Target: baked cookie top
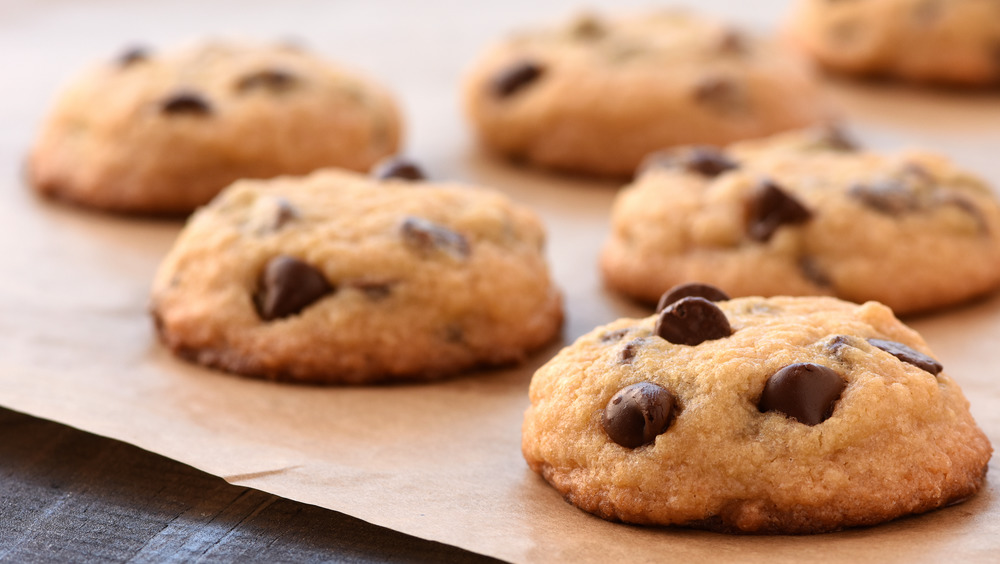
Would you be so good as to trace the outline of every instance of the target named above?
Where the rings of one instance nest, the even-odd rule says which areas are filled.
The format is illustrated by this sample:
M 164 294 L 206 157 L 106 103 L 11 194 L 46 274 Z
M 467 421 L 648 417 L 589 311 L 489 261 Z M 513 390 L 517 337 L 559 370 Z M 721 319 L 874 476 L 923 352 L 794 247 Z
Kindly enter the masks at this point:
M 1000 4 L 993 0 L 870 0 L 853 2 L 822 0 L 799 0 L 789 26 L 794 39 L 821 64 L 837 71 L 867 75 L 887 75 L 915 81 L 973 85 L 1000 84 Z
M 763 295 L 832 295 L 855 302 L 878 300 L 901 314 L 954 304 L 988 292 L 1000 285 L 1000 204 L 986 183 L 937 155 L 921 151 L 881 154 L 855 149 L 833 130 L 807 130 L 736 144 L 722 151 L 703 147 L 689 147 L 655 156 L 634 183 L 619 194 L 612 209 L 612 231 L 600 258 L 605 279 L 613 288 L 650 303 L 672 285 L 694 280 L 712 283 L 734 296 Z
M 875 523 L 936 508 L 969 497 L 982 486 L 992 447 L 971 417 L 966 399 L 919 335 L 899 322 L 888 308 L 875 302 L 857 305 L 826 297 L 743 298 L 713 302 L 696 294 L 665 305 L 662 313 L 643 319 L 621 319 L 584 335 L 534 374 L 523 429 L 523 453 L 530 466 L 579 507 L 607 519 L 644 524 L 681 525 L 735 532 L 810 533 Z
M 155 214 L 186 213 L 207 202 L 224 187 L 239 178 L 267 178 L 283 174 L 303 174 L 328 165 L 366 172 L 378 159 L 397 151 L 400 134 L 399 110 L 388 92 L 371 80 L 290 45 L 268 45 L 229 41 L 206 41 L 163 52 L 131 49 L 115 60 L 100 62 L 82 73 L 61 92 L 32 149 L 28 165 L 30 181 L 40 192 L 90 207 L 114 211 Z
M 562 322 L 561 295 L 551 282 L 543 254 L 544 231 L 536 215 L 495 192 L 458 185 L 411 180 L 397 167 L 380 167 L 382 179 L 329 168 L 301 178 L 283 177 L 267 181 L 246 180 L 235 183 L 192 217 L 158 271 L 152 290 L 152 310 L 161 339 L 176 353 L 195 362 L 233 372 L 264 378 L 323 383 L 364 383 L 377 381 L 435 379 L 477 366 L 516 362 L 557 335 Z
M 746 34 L 724 23 L 678 10 L 666 10 L 629 17 L 580 16 L 564 26 L 516 34 L 486 51 L 471 70 L 465 84 L 464 98 L 468 115 L 484 144 L 497 152 L 543 166 L 578 172 L 611 175 L 630 175 L 646 153 L 665 147 L 691 143 L 722 144 L 813 124 L 830 116 L 809 70 L 800 60 L 774 44 Z

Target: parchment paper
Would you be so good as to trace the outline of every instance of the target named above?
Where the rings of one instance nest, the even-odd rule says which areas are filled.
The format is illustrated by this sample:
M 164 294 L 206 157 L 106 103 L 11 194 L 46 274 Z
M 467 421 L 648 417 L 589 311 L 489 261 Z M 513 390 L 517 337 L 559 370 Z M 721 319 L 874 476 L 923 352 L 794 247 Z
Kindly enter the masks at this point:
M 602 289 L 595 264 L 615 186 L 512 168 L 478 153 L 458 110 L 458 78 L 485 41 L 526 23 L 559 19 L 575 11 L 574 3 L 524 0 L 490 3 L 431 1 L 335 2 L 55 1 L 0 3 L 0 265 L 0 404 L 141 446 L 243 485 L 336 510 L 410 534 L 518 562 L 657 561 L 996 561 L 1000 542 L 1000 470 L 994 461 L 986 489 L 962 505 L 868 529 L 805 537 L 742 537 L 676 529 L 650 529 L 607 523 L 574 509 L 526 467 L 519 452 L 521 419 L 531 372 L 558 349 L 558 344 L 535 356 L 527 366 L 482 373 L 444 383 L 368 388 L 319 388 L 265 383 L 204 370 L 173 359 L 154 339 L 146 312 L 150 277 L 181 226 L 178 222 L 122 219 L 37 200 L 19 177 L 22 158 L 57 86 L 88 60 L 114 56 L 123 46 L 138 42 L 160 48 L 192 37 L 223 34 L 265 38 L 299 38 L 319 52 L 365 69 L 397 91 L 410 121 L 408 152 L 426 164 L 432 175 L 498 187 L 541 211 L 551 233 L 549 251 L 556 279 L 565 289 L 568 313 L 565 342 L 616 317 L 647 313 Z M 919 92 L 886 85 L 831 81 L 830 88 L 864 142 L 880 149 L 912 144 L 942 150 L 1000 186 L 1000 93 Z M 908 321 L 924 334 L 952 377 L 963 385 L 977 419 L 995 444 L 1000 445 L 1000 296 Z M 699 7 L 762 29 L 775 28 L 784 10 L 784 1 L 698 3 Z

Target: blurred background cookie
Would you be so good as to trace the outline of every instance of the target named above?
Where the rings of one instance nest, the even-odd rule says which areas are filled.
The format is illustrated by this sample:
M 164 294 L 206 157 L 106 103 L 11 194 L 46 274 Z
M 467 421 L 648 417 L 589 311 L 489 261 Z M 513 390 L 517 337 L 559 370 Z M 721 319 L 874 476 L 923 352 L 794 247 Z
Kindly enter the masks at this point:
M 600 257 L 604 278 L 611 287 L 646 302 L 655 302 L 662 292 L 676 284 L 698 280 L 717 285 L 732 296 L 831 295 L 857 302 L 878 300 L 902 314 L 958 303 L 1000 287 L 1000 203 L 985 182 L 938 155 L 916 150 L 887 155 L 856 149 L 835 130 L 821 129 L 786 133 L 764 139 L 738 143 L 722 151 L 705 147 L 682 148 L 651 157 L 642 176 L 619 194 L 612 209 L 612 231 Z
M 152 292 L 153 312 L 161 340 L 178 355 L 201 364 L 256 377 L 304 382 L 356 384 L 387 380 L 431 380 L 475 367 L 516 362 L 557 336 L 562 322 L 562 296 L 552 283 L 543 254 L 544 230 L 536 215 L 496 192 L 459 185 L 421 181 L 419 168 L 399 161 L 379 167 L 375 178 L 330 168 L 305 177 L 238 181 L 193 216 L 159 269 Z
M 629 176 L 647 153 L 666 147 L 690 143 L 720 145 L 814 124 L 831 116 L 805 63 L 776 45 L 738 30 L 726 24 L 676 9 L 628 17 L 583 15 L 560 27 L 515 34 L 486 51 L 466 78 L 464 93 L 466 112 L 484 146 L 500 154 L 545 167 L 587 174 Z
M 131 48 L 116 59 L 96 64 L 68 85 L 59 96 L 32 149 L 28 165 L 29 180 L 40 193 L 89 207 L 124 213 L 161 214 L 187 213 L 208 201 L 224 187 L 239 178 L 267 178 L 285 174 L 303 174 L 327 165 L 365 171 L 377 160 L 398 150 L 401 124 L 395 101 L 385 89 L 367 78 L 309 54 L 294 46 L 211 41 L 162 52 Z
M 872 0 L 856 1 L 798 0 L 790 25 L 790 31 L 796 42 L 825 67 L 848 74 L 890 76 L 913 81 L 974 86 L 1000 83 L 1000 4 L 994 0 Z

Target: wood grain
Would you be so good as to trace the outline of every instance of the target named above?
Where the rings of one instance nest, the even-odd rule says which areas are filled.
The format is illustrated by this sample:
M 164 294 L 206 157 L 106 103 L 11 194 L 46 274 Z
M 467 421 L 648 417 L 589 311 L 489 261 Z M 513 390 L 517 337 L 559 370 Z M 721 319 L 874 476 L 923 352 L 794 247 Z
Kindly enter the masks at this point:
M 97 562 L 120 561 L 154 562 L 225 561 L 308 562 L 321 561 L 372 562 L 442 562 L 481 563 L 498 561 L 450 546 L 419 539 L 328 510 L 279 498 L 256 490 L 230 485 L 221 479 L 125 443 L 92 435 L 72 428 L 0 408 L 0 562 Z

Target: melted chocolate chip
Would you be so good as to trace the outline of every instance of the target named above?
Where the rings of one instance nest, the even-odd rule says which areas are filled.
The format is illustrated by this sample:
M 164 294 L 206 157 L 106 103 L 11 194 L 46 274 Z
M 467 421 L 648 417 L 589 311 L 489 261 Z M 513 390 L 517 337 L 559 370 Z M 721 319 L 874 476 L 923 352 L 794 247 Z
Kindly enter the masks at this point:
M 468 242 L 464 236 L 442 226 L 422 218 L 410 216 L 405 218 L 400 228 L 400 232 L 405 242 L 412 248 L 422 253 L 442 252 L 458 260 L 465 260 L 471 252 Z
M 709 76 L 698 82 L 693 93 L 696 102 L 710 107 L 718 111 L 727 113 L 743 111 L 746 107 L 747 102 L 745 90 L 736 82 L 732 79 L 727 77 Z
M 825 348 L 832 353 L 838 354 L 843 347 L 854 346 L 852 337 L 845 335 L 836 335 L 826 343 Z
M 715 177 L 727 171 L 739 168 L 738 163 L 730 158 L 723 152 L 713 147 L 702 146 L 693 148 L 688 154 L 684 162 L 684 166 L 688 171 L 695 172 L 707 177 Z
M 207 116 L 213 113 L 209 104 L 200 94 L 192 92 L 181 91 L 173 94 L 164 99 L 161 103 L 161 113 L 168 115 L 178 115 Z
M 703 175 L 710 178 L 715 177 L 727 171 L 739 168 L 739 163 L 733 160 L 717 148 L 706 146 L 698 146 L 680 151 L 676 150 L 657 152 L 648 155 L 640 166 L 638 172 L 639 174 L 652 168 L 666 168 L 681 167 L 687 171 Z
M 703 298 L 712 302 L 722 301 L 726 301 L 730 299 L 728 295 L 720 289 L 712 285 L 701 283 L 687 283 L 674 286 L 662 295 L 657 307 L 657 313 L 661 312 L 668 306 L 686 297 L 698 297 Z
M 504 70 L 495 77 L 491 84 L 492 91 L 494 95 L 500 98 L 506 98 L 511 96 L 522 90 L 533 83 L 543 75 L 545 70 L 543 66 L 531 60 L 523 60 L 515 63 Z
M 372 177 L 380 180 L 393 179 L 412 181 L 418 181 L 425 180 L 426 176 L 420 167 L 414 162 L 408 159 L 397 156 L 385 159 L 381 161 L 373 168 L 371 173 Z
M 979 207 L 971 200 L 959 193 L 936 193 L 933 201 L 937 205 L 949 205 L 954 206 L 971 218 L 976 225 L 978 232 L 983 235 L 988 235 L 990 232 L 988 221 Z
M 607 404 L 602 417 L 602 426 L 609 438 L 618 444 L 627 448 L 635 448 L 653 442 L 657 436 L 666 431 L 672 420 L 675 401 L 672 394 L 661 386 L 650 382 L 643 382 L 631 385 L 618 391 Z
M 724 54 L 737 55 L 747 54 L 749 48 L 749 44 L 745 35 L 741 31 L 730 28 L 723 31 L 716 43 L 716 47 L 717 51 Z
M 256 90 L 265 90 L 273 93 L 286 91 L 294 87 L 298 83 L 298 79 L 292 74 L 286 71 L 278 69 L 266 69 L 245 76 L 237 82 L 236 87 L 237 91 L 244 93 Z
M 804 256 L 799 259 L 798 264 L 804 278 L 817 286 L 824 288 L 828 288 L 832 286 L 832 281 L 829 275 L 822 269 L 814 258 L 809 256 Z
M 714 340 L 730 336 L 733 332 L 725 314 L 720 308 L 710 301 L 700 297 L 687 297 L 674 302 L 661 311 L 654 330 L 655 334 L 671 343 L 694 346 L 708 340 Z
M 620 350 L 618 358 L 619 364 L 630 364 L 637 354 L 640 347 L 644 342 L 642 338 L 638 338 L 630 341 Z
M 583 14 L 576 19 L 571 25 L 569 30 L 572 37 L 579 40 L 587 41 L 591 41 L 599 39 L 605 36 L 608 32 L 607 26 L 600 18 L 592 14 Z
M 866 183 L 853 185 L 848 192 L 849 196 L 856 199 L 869 208 L 884 214 L 896 216 L 917 209 L 918 203 L 916 196 L 907 184 L 897 179 L 884 179 Z
M 253 299 L 259 315 L 265 322 L 297 314 L 321 298 L 335 291 L 334 287 L 328 282 L 322 272 L 308 263 L 287 255 L 279 255 L 268 261 L 260 277 Z
M 780 412 L 807 425 L 817 425 L 830 417 L 835 405 L 846 387 L 846 382 L 837 372 L 825 366 L 809 363 L 798 363 L 784 367 L 769 378 L 765 386 L 757 406 L 761 412 L 774 411 Z
M 780 226 L 798 224 L 803 223 L 811 219 L 813 215 L 805 206 L 770 180 L 763 180 L 756 188 L 747 204 L 748 234 L 751 239 L 767 243 Z
M 901 361 L 915 366 L 935 376 L 942 371 L 943 367 L 939 362 L 932 358 L 901 343 L 892 341 L 871 338 L 866 341 L 872 345 L 882 350 L 895 357 Z
M 449 324 L 444 327 L 444 338 L 446 342 L 457 344 L 463 343 L 465 339 L 465 332 L 461 326 L 456 324 Z
M 280 196 L 258 198 L 254 203 L 245 224 L 246 231 L 258 236 L 266 236 L 281 230 L 288 224 L 301 218 L 300 211 L 285 198 Z
M 350 283 L 350 286 L 357 289 L 365 294 L 365 297 L 373 301 L 379 301 L 388 297 L 391 294 L 392 282 L 381 282 L 358 280 Z
M 287 199 L 279 197 L 276 201 L 272 219 L 271 228 L 274 232 L 279 230 L 289 223 L 301 218 L 300 212 Z
M 117 62 L 120 67 L 127 67 L 140 62 L 147 61 L 150 55 L 149 52 L 146 48 L 136 46 L 126 50 L 118 57 Z

